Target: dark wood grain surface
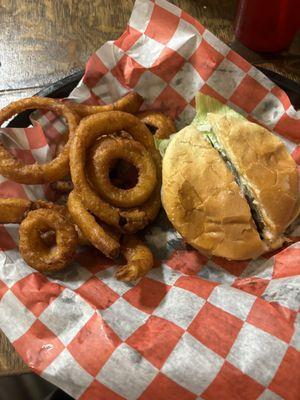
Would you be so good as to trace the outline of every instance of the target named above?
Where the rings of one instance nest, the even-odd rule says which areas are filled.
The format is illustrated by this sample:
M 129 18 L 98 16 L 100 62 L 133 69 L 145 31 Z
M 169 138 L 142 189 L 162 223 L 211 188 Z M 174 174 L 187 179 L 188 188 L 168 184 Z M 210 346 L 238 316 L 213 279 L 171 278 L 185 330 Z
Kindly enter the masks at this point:
M 107 40 L 117 38 L 122 32 L 130 15 L 134 0 L 0 0 L 0 108 L 13 100 L 23 97 L 31 96 L 45 86 L 83 68 L 89 55 Z M 300 83 L 300 37 L 295 41 L 290 50 L 278 55 L 259 55 L 247 50 L 234 41 L 233 24 L 235 12 L 236 0 L 174 0 L 173 2 L 198 19 L 209 29 L 221 39 L 239 51 L 254 64 L 272 69 Z M 28 371 L 5 337 L 0 334 L 0 374 L 14 374 Z
M 89 55 L 106 40 L 117 38 L 123 30 L 129 17 L 134 0 L 62 0 L 0 0 L 0 107 L 15 99 L 32 95 L 41 88 L 83 67 Z M 214 33 L 227 43 L 233 43 L 233 47 L 239 49 L 252 62 L 258 65 L 267 67 L 295 80 L 300 82 L 300 37 L 292 46 L 290 51 L 277 55 L 259 55 L 243 49 L 235 45 L 232 24 L 235 13 L 236 0 L 174 0 L 173 2 L 197 18 Z

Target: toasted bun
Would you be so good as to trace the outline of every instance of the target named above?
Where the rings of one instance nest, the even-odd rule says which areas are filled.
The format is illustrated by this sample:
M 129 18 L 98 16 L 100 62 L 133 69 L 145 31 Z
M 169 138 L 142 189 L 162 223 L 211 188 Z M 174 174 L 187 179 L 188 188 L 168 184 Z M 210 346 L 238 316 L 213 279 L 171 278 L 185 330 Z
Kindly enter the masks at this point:
M 260 238 L 253 220 L 249 206 L 232 174 L 219 154 L 205 139 L 202 133 L 192 126 L 188 126 L 179 132 L 170 143 L 163 159 L 163 173 L 162 202 L 169 219 L 184 239 L 194 247 L 210 255 L 220 256 L 229 259 L 237 259 L 242 260 L 256 257 L 266 251 L 267 247 Z
M 278 236 L 282 234 L 298 212 L 298 179 L 296 165 L 282 142 L 274 135 L 266 129 L 257 124 L 241 120 L 228 116 L 222 116 L 215 114 L 208 114 L 208 119 L 221 146 L 225 151 L 240 176 L 244 181 L 250 191 L 252 196 L 256 203 L 266 228 L 266 234 L 270 241 L 275 241 Z

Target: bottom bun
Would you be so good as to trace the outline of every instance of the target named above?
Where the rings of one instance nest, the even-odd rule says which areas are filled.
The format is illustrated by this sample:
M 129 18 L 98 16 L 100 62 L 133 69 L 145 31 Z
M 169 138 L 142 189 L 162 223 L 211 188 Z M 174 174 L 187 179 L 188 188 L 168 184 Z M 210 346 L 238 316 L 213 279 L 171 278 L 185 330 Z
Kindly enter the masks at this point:
M 269 249 L 261 239 L 251 215 L 250 208 L 233 175 L 219 154 L 205 139 L 204 135 L 193 126 L 188 126 L 179 132 L 170 143 L 163 159 L 163 171 L 162 202 L 168 217 L 176 229 L 183 237 L 186 242 L 208 255 L 218 256 L 234 260 L 243 260 L 257 257 Z

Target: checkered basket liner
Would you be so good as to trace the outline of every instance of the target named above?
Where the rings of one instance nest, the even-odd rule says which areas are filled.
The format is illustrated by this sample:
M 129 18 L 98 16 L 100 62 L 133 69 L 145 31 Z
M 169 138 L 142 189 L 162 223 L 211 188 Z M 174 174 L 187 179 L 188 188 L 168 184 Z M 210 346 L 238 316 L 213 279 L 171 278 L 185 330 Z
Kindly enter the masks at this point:
M 27 266 L 18 253 L 18 225 L 0 225 L 0 327 L 25 361 L 35 372 L 64 390 L 76 399 L 87 400 L 141 399 L 146 400 L 282 399 L 295 400 L 300 397 L 300 326 L 299 307 L 300 285 L 300 244 L 298 227 L 293 233 L 293 244 L 278 252 L 253 261 L 230 262 L 216 257 L 209 259 L 185 245 L 162 211 L 157 220 L 146 232 L 146 239 L 155 254 L 157 266 L 145 277 L 134 284 L 126 284 L 115 280 L 113 276 L 115 265 L 94 249 L 88 248 L 78 253 L 74 265 L 63 273 L 46 277 Z M 179 129 L 192 121 L 195 113 L 194 96 L 199 90 L 226 103 L 245 116 L 269 128 L 282 139 L 296 162 L 300 162 L 299 140 L 300 114 L 294 110 L 287 95 L 260 72 L 218 39 L 188 14 L 165 0 L 137 0 L 125 31 L 119 39 L 106 43 L 89 58 L 83 79 L 70 96 L 72 100 L 89 104 L 110 103 L 134 89 L 145 98 L 144 109 L 159 109 L 175 118 Z M 49 112 L 33 119 L 33 128 L 1 128 L 1 137 L 6 147 L 26 163 L 48 161 L 53 155 L 53 142 L 65 129 L 64 122 Z M 21 185 L 0 177 L 0 197 L 53 198 L 50 187 Z

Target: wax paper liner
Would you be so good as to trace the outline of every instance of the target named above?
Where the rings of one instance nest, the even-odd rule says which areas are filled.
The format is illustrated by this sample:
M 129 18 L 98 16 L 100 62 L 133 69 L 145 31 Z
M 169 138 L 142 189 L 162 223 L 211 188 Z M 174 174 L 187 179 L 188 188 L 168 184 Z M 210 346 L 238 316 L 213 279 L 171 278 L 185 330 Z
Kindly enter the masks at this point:
M 162 211 L 156 222 L 147 230 L 146 238 L 156 257 L 157 265 L 147 276 L 134 284 L 127 284 L 116 281 L 113 276 L 114 268 L 112 262 L 90 247 L 79 253 L 73 266 L 66 271 L 50 278 L 35 272 L 22 261 L 17 250 L 18 227 L 12 224 L 0 227 L 0 320 L 0 326 L 24 360 L 34 371 L 63 389 L 73 397 L 86 400 L 101 399 L 185 400 L 194 399 L 298 399 L 300 394 L 299 323 L 300 244 L 297 240 L 299 228 L 293 232 L 295 243 L 273 255 L 249 262 L 231 262 L 218 258 L 208 259 L 196 251 L 186 247 L 177 233 L 173 231 Z M 251 120 L 256 120 L 279 134 L 296 161 L 300 159 L 298 146 L 300 125 L 300 115 L 291 105 L 287 95 L 256 69 L 213 35 L 184 11 L 163 0 L 139 0 L 135 3 L 128 27 L 119 39 L 105 43 L 88 61 L 84 78 L 71 94 L 72 100 L 88 103 L 108 103 L 134 89 L 146 99 L 143 107 L 162 110 L 175 118 L 179 128 L 189 123 L 194 115 L 194 95 L 200 90 L 225 102 Z M 39 117 L 31 129 L 1 129 L 3 140 L 25 162 L 44 161 L 52 157 L 51 149 L 45 139 L 53 139 L 65 130 L 62 121 L 49 113 Z M 1 178 L 0 195 L 35 198 L 52 195 L 48 187 L 19 185 Z

